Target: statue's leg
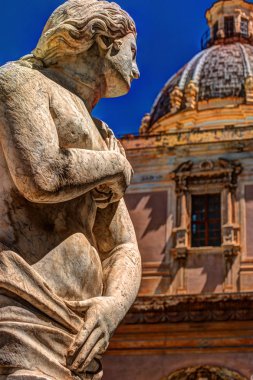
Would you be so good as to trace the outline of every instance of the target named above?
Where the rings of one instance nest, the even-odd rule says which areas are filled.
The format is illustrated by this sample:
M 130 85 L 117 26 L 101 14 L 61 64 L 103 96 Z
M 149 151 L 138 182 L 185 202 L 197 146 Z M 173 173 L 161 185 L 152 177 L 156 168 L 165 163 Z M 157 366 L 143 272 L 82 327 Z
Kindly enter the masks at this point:
M 55 296 L 45 284 L 42 278 L 21 258 L 13 251 L 1 251 L 0 256 L 0 375 L 0 380 L 76 380 L 76 378 L 66 366 L 66 356 L 68 348 L 72 344 L 73 338 L 82 326 L 82 320 L 69 309 L 59 297 Z
M 46 285 L 43 278 L 14 251 L 0 251 L 0 373 L 4 374 L 4 378 L 0 376 L 0 380 L 98 380 L 102 379 L 102 367 L 89 368 L 91 373 L 84 373 L 77 376 L 71 372 L 67 365 L 66 360 L 68 349 L 72 343 L 75 336 L 83 326 L 83 322 L 81 318 L 67 307 L 65 303 Z M 99 374 L 92 374 L 97 370 Z M 50 373 L 49 377 L 43 373 Z

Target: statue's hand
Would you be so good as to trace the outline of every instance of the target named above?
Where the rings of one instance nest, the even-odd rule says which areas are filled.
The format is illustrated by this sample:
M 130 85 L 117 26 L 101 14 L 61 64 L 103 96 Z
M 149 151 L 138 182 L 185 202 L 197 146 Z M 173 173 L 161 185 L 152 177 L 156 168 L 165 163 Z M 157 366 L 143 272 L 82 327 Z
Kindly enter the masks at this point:
M 92 191 L 92 195 L 94 200 L 99 208 L 103 208 L 107 207 L 109 203 L 118 202 L 124 195 L 127 188 L 130 184 L 131 179 L 133 174 L 133 170 L 131 166 L 126 157 L 125 151 L 121 143 L 115 136 L 113 132 L 106 123 L 98 119 L 93 119 L 105 142 L 109 151 L 112 151 L 118 153 L 118 164 L 122 169 L 120 178 L 118 178 L 107 183 L 97 187 Z
M 93 122 L 94 120 L 95 124 L 100 132 L 109 150 L 118 152 L 119 153 L 126 157 L 125 151 L 122 145 L 118 139 L 115 136 L 113 132 L 105 122 L 101 120 L 94 118 L 93 117 Z
M 133 170 L 130 164 L 126 158 L 122 154 L 118 154 L 119 158 L 118 162 L 122 169 L 120 177 L 115 180 L 108 181 L 107 183 L 99 186 L 92 191 L 93 198 L 96 202 L 98 207 L 102 208 L 107 207 L 108 203 L 118 202 L 125 194 L 127 188 L 130 184 L 133 174 Z
M 114 297 L 96 297 L 98 298 L 93 298 L 86 301 L 67 302 L 67 305 L 73 310 L 85 315 L 83 328 L 81 330 L 77 335 L 69 350 L 69 354 L 67 362 L 70 369 L 77 374 L 85 372 L 85 371 L 93 359 L 98 357 L 105 352 L 109 343 L 109 339 L 113 333 L 121 319 L 117 313 L 117 303 Z
M 115 151 L 121 154 L 125 157 L 126 157 L 126 154 L 124 149 L 121 143 L 115 136 L 112 130 L 110 128 L 108 132 L 108 137 L 106 140 L 107 145 L 109 150 L 114 151 Z
M 133 175 L 133 171 L 132 167 L 126 157 L 125 151 L 121 143 L 115 136 L 112 130 L 108 128 L 108 132 L 107 145 L 109 150 L 112 151 L 119 153 L 119 162 L 121 162 L 122 168 L 122 175 L 121 182 L 123 182 L 126 187 L 127 188 L 130 184 Z M 126 189 L 124 187 L 123 194 L 123 196 Z M 119 199 L 116 199 L 116 201 L 121 199 L 122 195 L 121 195 Z M 119 185 L 119 181 L 117 184 Z
M 119 162 L 121 162 L 122 171 L 121 172 L 120 178 L 115 181 L 108 182 L 106 185 L 112 192 L 112 197 L 111 202 L 116 202 L 118 201 L 124 196 L 127 189 L 131 182 L 132 177 L 133 175 L 133 171 L 132 167 L 127 159 L 120 154 L 119 157 Z

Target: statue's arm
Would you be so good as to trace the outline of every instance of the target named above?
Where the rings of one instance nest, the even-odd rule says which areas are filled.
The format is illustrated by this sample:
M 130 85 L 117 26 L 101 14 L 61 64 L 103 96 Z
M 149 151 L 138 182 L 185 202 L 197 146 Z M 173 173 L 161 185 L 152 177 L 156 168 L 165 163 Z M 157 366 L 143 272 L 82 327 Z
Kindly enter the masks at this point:
M 121 188 L 119 192 L 123 193 L 131 178 L 131 168 L 126 169 L 126 160 L 119 153 L 111 151 L 96 151 L 81 149 L 63 149 L 59 147 L 58 135 L 50 110 L 50 102 L 48 93 L 41 83 L 28 81 L 21 86 L 17 86 L 16 90 L 10 93 L 5 93 L 0 87 L 0 133 L 1 143 L 10 173 L 17 188 L 24 197 L 33 202 L 50 203 L 65 201 L 81 195 L 102 184 L 111 183 L 120 183 Z
M 123 198 L 120 202 L 111 204 L 106 209 L 98 209 L 97 216 L 94 228 L 94 232 L 103 267 L 104 275 L 104 296 L 113 297 L 117 300 L 119 314 L 118 315 L 119 319 L 124 317 L 126 313 L 136 298 L 140 283 L 141 275 L 141 261 L 134 228 Z
M 69 366 L 73 371 L 80 372 L 89 365 L 91 361 L 95 356 L 104 352 L 108 345 L 109 339 L 120 322 L 124 317 L 137 296 L 141 278 L 141 261 L 136 239 L 135 232 L 123 199 L 120 202 L 111 204 L 107 208 L 98 210 L 97 216 L 94 227 L 94 232 L 103 267 L 104 281 L 104 291 L 102 297 L 98 297 L 83 301 L 69 302 L 69 306 L 76 311 L 85 313 L 85 320 L 84 327 L 76 337 L 69 351 Z

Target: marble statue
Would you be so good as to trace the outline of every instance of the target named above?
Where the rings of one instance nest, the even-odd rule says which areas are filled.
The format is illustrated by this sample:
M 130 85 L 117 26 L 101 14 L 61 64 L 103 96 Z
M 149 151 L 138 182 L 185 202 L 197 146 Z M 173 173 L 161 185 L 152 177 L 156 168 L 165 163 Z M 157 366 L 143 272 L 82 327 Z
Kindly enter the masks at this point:
M 141 264 L 135 234 L 123 197 L 132 177 L 132 169 L 125 156 L 123 148 L 107 125 L 91 116 L 91 111 L 101 98 L 122 96 L 130 90 L 132 80 L 140 77 L 136 61 L 136 27 L 131 17 L 116 4 L 107 1 L 91 0 L 69 0 L 57 9 L 48 20 L 37 46 L 33 52 L 17 61 L 8 63 L 0 68 L 0 214 L 0 379 L 17 380 L 55 380 L 102 379 L 101 356 L 107 348 L 110 337 L 131 306 L 137 294 L 140 282 Z

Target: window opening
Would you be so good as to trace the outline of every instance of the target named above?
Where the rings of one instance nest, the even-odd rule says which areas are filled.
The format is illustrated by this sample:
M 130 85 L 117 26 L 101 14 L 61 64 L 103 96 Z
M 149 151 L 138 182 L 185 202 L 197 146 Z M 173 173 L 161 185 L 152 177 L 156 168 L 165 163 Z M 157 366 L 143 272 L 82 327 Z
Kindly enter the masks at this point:
M 217 246 L 221 246 L 221 198 L 220 194 L 205 194 L 203 195 L 192 195 L 192 208 L 191 225 L 192 247 Z
M 228 37 L 233 37 L 234 35 L 234 17 L 230 16 L 229 17 L 225 17 L 224 21 L 224 25 L 225 37 L 230 38 Z

